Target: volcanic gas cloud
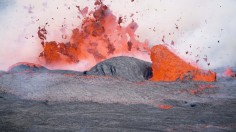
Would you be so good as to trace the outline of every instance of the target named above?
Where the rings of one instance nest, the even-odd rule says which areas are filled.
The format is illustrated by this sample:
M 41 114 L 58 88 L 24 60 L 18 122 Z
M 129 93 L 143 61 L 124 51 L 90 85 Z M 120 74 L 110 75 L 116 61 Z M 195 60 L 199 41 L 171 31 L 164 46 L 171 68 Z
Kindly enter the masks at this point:
M 87 61 L 86 70 L 91 68 L 91 67 L 104 60 L 116 56 L 121 56 L 121 55 L 137 57 L 147 61 L 149 60 L 151 55 L 153 75 L 152 80 L 155 81 L 170 81 L 183 80 L 208 81 L 215 81 L 216 77 L 216 74 L 210 71 L 207 72 L 199 69 L 189 64 L 181 59 L 169 50 L 166 46 L 162 45 L 154 46 L 151 52 L 148 43 L 142 43 L 135 38 L 139 37 L 134 34 L 138 26 L 133 20 L 128 26 L 124 27 L 120 25 L 123 20 L 121 16 L 117 21 L 116 15 L 114 16 L 109 8 L 100 1 L 97 0 L 95 3 L 96 8 L 95 11 L 88 12 L 88 8 L 86 7 L 81 10 L 79 6 L 78 9 L 84 17 L 81 25 L 73 30 L 70 39 L 69 43 L 60 43 L 55 41 L 47 42 L 46 38 L 47 32 L 46 28 L 47 24 L 43 27 L 39 27 L 38 36 L 40 38 L 43 49 L 42 53 L 40 55 L 44 62 L 43 66 L 44 65 L 51 68 L 59 68 L 65 65 L 75 65 L 82 61 Z

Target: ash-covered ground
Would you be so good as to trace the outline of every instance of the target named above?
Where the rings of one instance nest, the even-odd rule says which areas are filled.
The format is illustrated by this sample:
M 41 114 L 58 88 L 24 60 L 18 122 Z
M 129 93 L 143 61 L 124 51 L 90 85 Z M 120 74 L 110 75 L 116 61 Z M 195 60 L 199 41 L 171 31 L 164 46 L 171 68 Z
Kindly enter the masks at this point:
M 95 131 L 191 131 L 236 131 L 236 78 L 230 78 L 218 76 L 217 82 L 208 83 L 204 82 L 183 81 L 171 82 L 152 82 L 148 80 L 152 75 L 150 63 L 128 57 L 116 57 L 100 63 L 94 67 L 89 71 L 82 72 L 49 70 L 43 67 L 22 65 L 18 65 L 7 72 L 0 72 L 0 130 L 3 131 Z M 218 69 L 220 76 L 223 70 Z

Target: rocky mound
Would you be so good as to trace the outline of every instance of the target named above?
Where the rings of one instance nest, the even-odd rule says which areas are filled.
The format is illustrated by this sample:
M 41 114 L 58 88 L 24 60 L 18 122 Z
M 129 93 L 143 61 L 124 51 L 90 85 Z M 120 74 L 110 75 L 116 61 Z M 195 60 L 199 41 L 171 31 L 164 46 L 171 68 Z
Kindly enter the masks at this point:
M 130 81 L 142 81 L 150 79 L 152 76 L 152 72 L 151 63 L 147 62 L 131 57 L 119 56 L 121 57 L 115 57 L 104 61 L 100 63 L 99 63 L 88 71 L 82 72 L 63 70 L 50 70 L 42 66 L 31 63 L 18 63 L 14 65 L 9 68 L 8 72 L 48 72 L 53 73 L 70 74 L 72 73 L 78 75 L 98 75 L 107 76 L 118 77 L 123 78 Z
M 120 77 L 126 79 L 130 81 L 142 81 L 147 80 L 152 77 L 152 72 L 151 63 L 147 62 L 131 57 L 119 56 L 121 57 L 115 57 L 104 61 L 91 68 L 91 70 L 84 72 L 84 74 L 91 75 L 99 75 L 116 77 Z
M 8 72 L 12 73 L 13 72 L 44 72 L 51 73 L 66 74 L 70 74 L 83 75 L 83 72 L 80 72 L 68 70 L 50 70 L 46 68 L 43 66 L 31 63 L 29 63 L 23 62 L 25 63 L 20 62 L 20 63 L 15 64 L 9 68 Z
M 48 69 L 40 65 L 35 64 L 31 63 L 22 62 L 15 64 L 9 68 L 8 72 L 44 72 L 49 71 Z

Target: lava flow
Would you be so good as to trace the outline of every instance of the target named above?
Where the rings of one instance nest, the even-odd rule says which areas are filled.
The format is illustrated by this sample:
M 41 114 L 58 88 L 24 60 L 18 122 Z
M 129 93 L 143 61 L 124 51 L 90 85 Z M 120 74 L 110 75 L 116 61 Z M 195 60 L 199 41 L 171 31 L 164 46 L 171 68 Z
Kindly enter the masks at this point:
M 153 75 L 152 80 L 155 81 L 170 81 L 185 80 L 204 81 L 208 82 L 212 82 L 216 80 L 216 73 L 209 71 L 204 71 L 199 69 L 184 61 L 169 50 L 166 46 L 162 45 L 157 45 L 152 48 L 151 55 L 152 65 Z
M 106 59 L 116 56 L 131 56 L 149 61 L 150 50 L 147 43 L 142 43 L 135 39 L 135 32 L 138 26 L 133 20 L 126 28 L 119 25 L 122 23 L 122 19 L 117 20 L 116 18 L 109 9 L 109 8 L 100 1 L 96 1 L 95 4 L 97 8 L 95 11 L 88 13 L 93 15 L 85 18 L 80 26 L 72 31 L 72 35 L 69 43 L 59 43 L 55 41 L 50 42 L 46 42 L 46 37 L 47 33 L 45 28 L 39 28 L 38 35 L 42 42 L 43 52 L 39 55 L 45 61 L 45 65 L 50 68 L 54 69 L 59 67 L 59 69 L 65 65 L 75 65 L 81 62 L 87 61 L 86 66 L 81 70 L 87 70 L 98 63 Z M 86 16 L 87 11 L 84 13 L 83 11 L 83 16 Z

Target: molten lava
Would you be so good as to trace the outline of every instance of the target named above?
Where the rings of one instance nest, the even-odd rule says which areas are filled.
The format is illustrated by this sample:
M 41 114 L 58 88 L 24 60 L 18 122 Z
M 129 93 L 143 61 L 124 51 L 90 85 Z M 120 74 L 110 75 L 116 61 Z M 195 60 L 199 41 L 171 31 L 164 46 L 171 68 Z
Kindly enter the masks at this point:
M 84 70 L 87 70 L 98 63 L 106 59 L 116 56 L 124 55 L 129 56 L 133 56 L 137 57 L 139 56 L 143 59 L 149 60 L 149 56 L 150 50 L 148 44 L 144 44 L 135 39 L 135 32 L 138 26 L 134 21 L 130 23 L 127 27 L 121 27 L 120 24 L 122 21 L 116 19 L 116 18 L 109 9 L 109 8 L 100 1 L 96 1 L 95 6 L 96 4 L 97 8 L 94 12 L 91 12 L 92 16 L 86 17 L 84 19 L 81 26 L 73 30 L 70 42 L 66 43 L 59 43 L 55 41 L 50 42 L 46 42 L 46 32 L 45 28 L 39 28 L 38 35 L 42 42 L 43 51 L 39 56 L 44 59 L 46 67 L 55 68 L 60 68 L 60 66 L 77 64 L 82 61 L 89 62 Z M 81 15 L 86 16 L 87 10 Z
M 213 85 L 199 85 L 197 89 L 192 89 L 188 90 L 189 93 L 193 95 L 195 95 L 202 92 L 203 91 L 207 89 L 211 89 L 216 87 Z
M 162 45 L 157 45 L 152 48 L 151 53 L 152 66 L 153 74 L 152 80 L 155 81 L 168 81 L 187 80 L 202 81 L 211 82 L 216 80 L 216 73 L 209 71 L 207 72 L 199 69 L 184 61 L 176 55 L 169 50 L 166 46 Z
M 88 9 L 86 6 L 82 11 L 78 5 L 77 7 L 84 18 L 81 25 L 73 30 L 71 37 L 69 42 L 65 43 L 60 43 L 55 41 L 47 42 L 46 39 L 47 31 L 44 26 L 44 28 L 39 28 L 38 35 L 39 38 L 43 47 L 43 52 L 39 55 L 45 62 L 44 66 L 54 69 L 63 69 L 64 66 L 69 65 L 75 65 L 80 63 L 86 61 L 85 67 L 82 70 L 87 70 L 98 63 L 106 59 L 116 56 L 120 56 L 122 55 L 135 57 L 141 59 L 148 61 L 150 58 L 150 50 L 147 43 L 143 43 L 139 42 L 136 38 L 135 32 L 138 26 L 133 20 L 128 26 L 124 27 L 120 25 L 123 21 L 122 16 L 118 19 L 114 16 L 107 6 L 103 4 L 101 0 L 96 0 L 95 4 L 96 10 L 89 13 L 87 18 Z M 209 71 L 207 72 L 199 69 L 187 63 L 171 52 L 164 45 L 159 45 L 152 48 L 151 56 L 153 73 L 152 81 L 168 81 L 185 80 L 204 81 L 211 82 L 216 80 L 216 73 Z M 80 70 L 82 69 L 73 69 L 76 70 Z
M 230 77 L 236 77 L 236 71 L 234 71 L 230 68 L 227 68 L 225 72 L 224 73 L 225 76 Z
M 165 110 L 172 109 L 174 107 L 171 105 L 161 104 L 157 106 L 159 107 L 158 108 Z

